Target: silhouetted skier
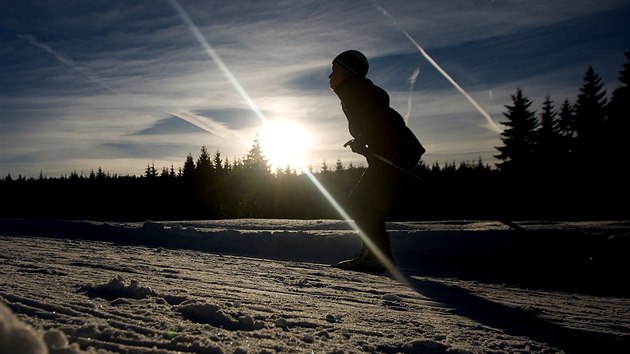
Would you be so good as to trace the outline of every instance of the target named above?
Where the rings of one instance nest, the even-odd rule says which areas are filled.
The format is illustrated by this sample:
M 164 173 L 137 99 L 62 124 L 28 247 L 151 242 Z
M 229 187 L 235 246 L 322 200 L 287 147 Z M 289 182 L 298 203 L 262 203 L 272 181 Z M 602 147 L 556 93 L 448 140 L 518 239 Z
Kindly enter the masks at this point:
M 340 99 L 343 111 L 347 118 L 349 131 L 354 139 L 347 142 L 345 146 L 350 146 L 353 152 L 367 157 L 368 167 L 350 194 L 352 213 L 358 227 L 375 247 L 370 247 L 369 242 L 364 239 L 362 249 L 352 258 L 334 265 L 344 269 L 370 271 L 383 271 L 385 267 L 375 254 L 380 252 L 382 256 L 392 261 L 389 236 L 386 231 L 385 224 L 386 213 L 394 201 L 404 176 L 403 171 L 409 171 L 415 168 L 425 150 L 415 136 L 408 128 L 400 114 L 390 107 L 389 96 L 385 91 L 366 78 L 369 66 L 367 58 L 357 50 L 349 50 L 338 55 L 332 62 L 332 71 L 329 76 L 330 86 Z

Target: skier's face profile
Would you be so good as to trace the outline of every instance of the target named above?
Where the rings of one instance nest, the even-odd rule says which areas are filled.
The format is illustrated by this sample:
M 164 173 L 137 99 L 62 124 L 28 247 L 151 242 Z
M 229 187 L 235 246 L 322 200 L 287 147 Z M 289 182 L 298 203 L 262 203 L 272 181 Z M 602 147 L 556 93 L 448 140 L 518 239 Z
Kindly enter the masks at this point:
M 332 63 L 332 68 L 331 72 L 329 76 L 329 82 L 330 88 L 334 90 L 337 86 L 350 77 L 354 75 L 342 66 L 335 62 Z

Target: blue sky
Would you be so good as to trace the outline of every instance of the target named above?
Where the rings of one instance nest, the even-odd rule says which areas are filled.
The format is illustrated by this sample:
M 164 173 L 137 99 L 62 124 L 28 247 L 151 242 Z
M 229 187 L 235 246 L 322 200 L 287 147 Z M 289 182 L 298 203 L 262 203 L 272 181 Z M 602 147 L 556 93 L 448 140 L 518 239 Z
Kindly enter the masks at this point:
M 299 122 L 314 139 L 306 162 L 317 170 L 324 159 L 331 167 L 337 159 L 357 165 L 363 160 L 341 146 L 350 136 L 337 98 L 327 86 L 331 59 L 342 51 L 355 48 L 365 53 L 371 62 L 368 77 L 389 92 L 393 107 L 405 116 L 411 107 L 409 125 L 427 149 L 425 163 L 482 160 L 492 164 L 501 139 L 479 112 L 432 67 L 399 29 L 405 29 L 498 123 L 518 86 L 534 103 L 532 108 L 538 110 L 545 95 L 550 95 L 558 107 L 564 98 L 574 101 L 589 64 L 603 77 L 608 93 L 618 86 L 618 73 L 625 60 L 624 52 L 630 50 L 630 0 L 583 1 L 477 0 L 361 1 L 179 1 L 183 8 L 265 117 L 271 120 L 282 118 Z M 87 173 L 100 167 L 114 174 L 142 174 L 147 163 L 178 168 L 190 151 L 196 158 L 202 145 L 232 160 L 244 156 L 263 123 L 191 33 L 169 0 L 125 1 L 18 1 L 0 0 L 0 174 L 58 176 L 75 170 Z M 380 5 L 395 18 L 397 27 L 375 7 Z M 411 92 L 410 76 L 419 69 L 419 74 Z M 188 122 L 203 122 L 206 131 Z

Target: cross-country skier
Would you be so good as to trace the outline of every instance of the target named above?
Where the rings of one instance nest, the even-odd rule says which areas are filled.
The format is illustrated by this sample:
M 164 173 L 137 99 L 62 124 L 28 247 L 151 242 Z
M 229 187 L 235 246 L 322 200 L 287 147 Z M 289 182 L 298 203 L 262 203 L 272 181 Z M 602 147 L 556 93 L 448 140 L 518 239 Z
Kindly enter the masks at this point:
M 411 131 L 407 127 L 401 115 L 390 107 L 389 96 L 385 91 L 366 78 L 369 66 L 367 58 L 358 50 L 348 50 L 338 55 L 332 62 L 332 70 L 329 76 L 330 85 L 341 101 L 342 109 L 348 121 L 349 132 L 353 138 L 345 146 L 350 146 L 353 152 L 363 155 L 367 158 L 368 167 L 350 194 L 352 213 L 355 222 L 366 238 L 370 240 L 373 247 L 365 239 L 361 249 L 354 257 L 336 264 L 339 268 L 364 271 L 385 271 L 386 267 L 376 253 L 393 263 L 389 237 L 385 227 L 386 213 L 393 203 L 404 175 L 403 171 L 409 171 L 415 168 L 425 150 Z

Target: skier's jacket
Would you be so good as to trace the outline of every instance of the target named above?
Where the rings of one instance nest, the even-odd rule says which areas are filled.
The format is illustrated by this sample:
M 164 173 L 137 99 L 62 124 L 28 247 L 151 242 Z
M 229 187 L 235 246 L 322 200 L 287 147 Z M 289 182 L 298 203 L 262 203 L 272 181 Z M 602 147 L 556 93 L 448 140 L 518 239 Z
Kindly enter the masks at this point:
M 368 149 L 368 163 L 373 162 L 369 155 L 376 155 L 386 158 L 398 166 L 408 170 L 415 168 L 425 150 L 414 134 L 406 125 L 404 120 L 400 114 L 390 107 L 389 95 L 382 89 L 374 84 L 367 78 L 356 76 L 344 81 L 334 89 L 341 101 L 342 107 L 348 121 L 349 131 L 357 144 L 366 145 Z

